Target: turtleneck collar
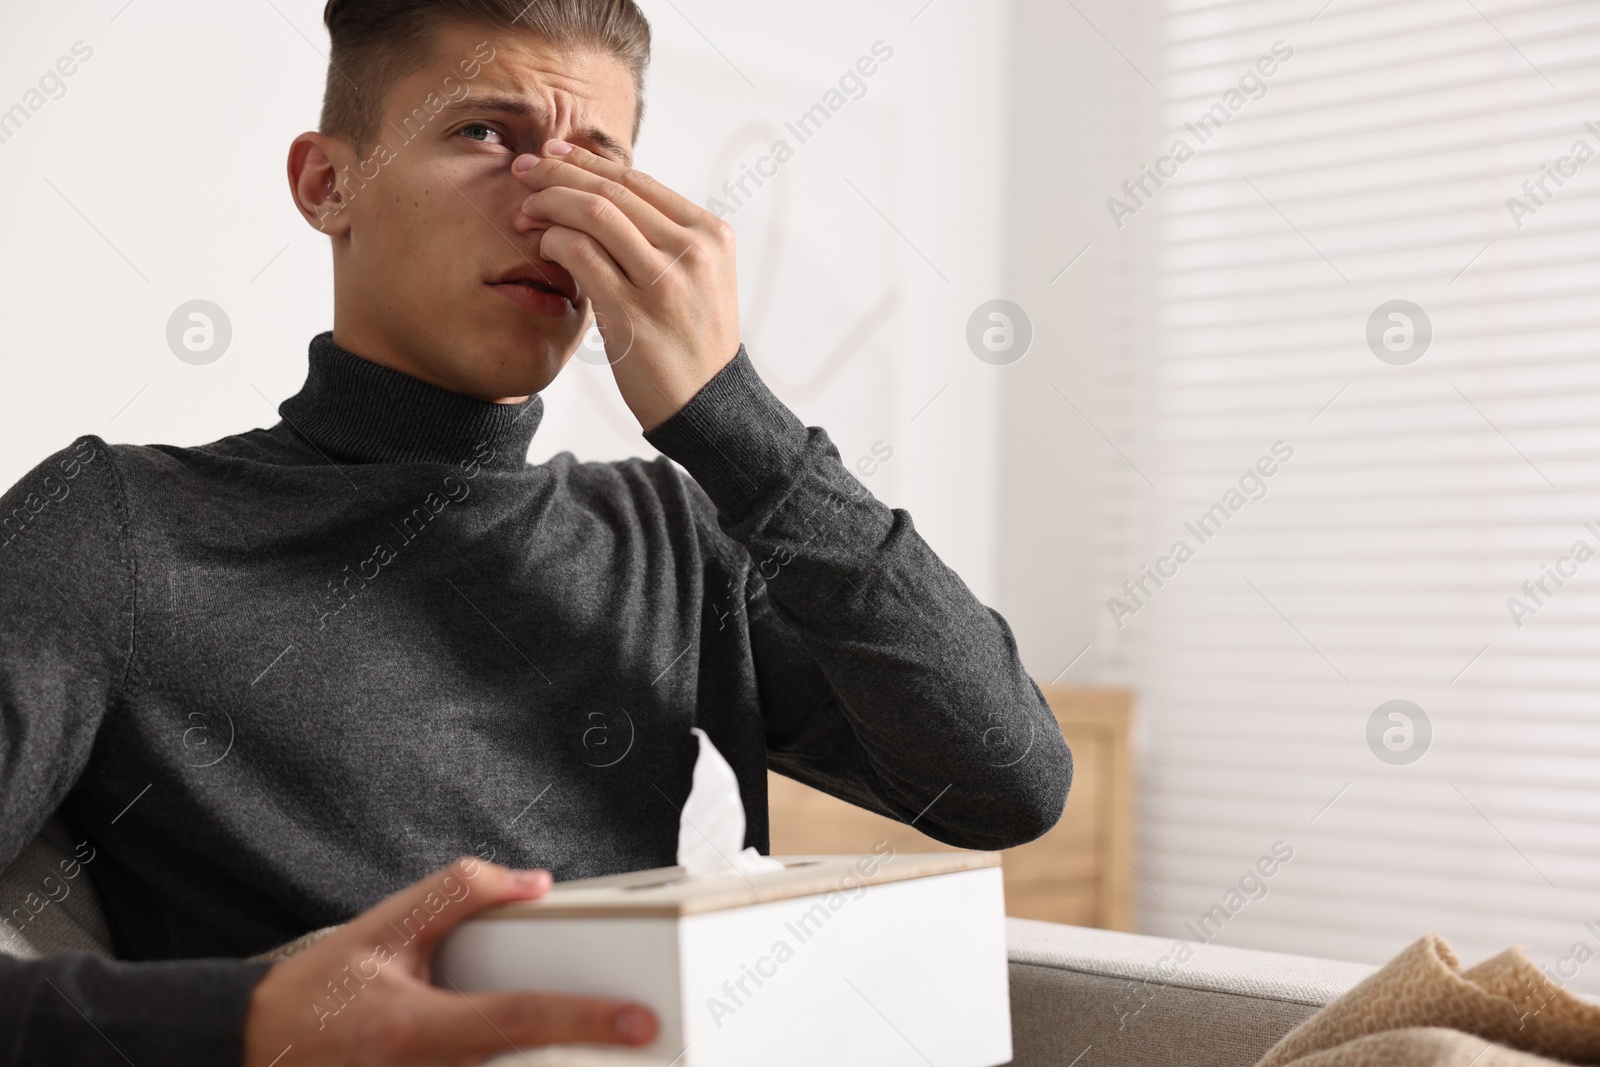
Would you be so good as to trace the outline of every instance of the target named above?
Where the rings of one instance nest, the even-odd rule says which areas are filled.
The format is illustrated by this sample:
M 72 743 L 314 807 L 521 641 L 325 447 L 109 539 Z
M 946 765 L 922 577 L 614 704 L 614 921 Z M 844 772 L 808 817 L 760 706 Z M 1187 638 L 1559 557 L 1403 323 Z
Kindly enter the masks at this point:
M 279 412 L 289 426 L 325 452 L 361 462 L 384 463 L 456 463 L 475 458 L 482 466 L 517 471 L 526 464 L 527 452 L 544 413 L 542 397 L 536 393 L 522 404 L 502 404 L 471 398 L 425 382 L 359 356 L 333 343 L 331 331 L 314 336 L 309 347 L 309 372 L 301 391 L 280 403 Z

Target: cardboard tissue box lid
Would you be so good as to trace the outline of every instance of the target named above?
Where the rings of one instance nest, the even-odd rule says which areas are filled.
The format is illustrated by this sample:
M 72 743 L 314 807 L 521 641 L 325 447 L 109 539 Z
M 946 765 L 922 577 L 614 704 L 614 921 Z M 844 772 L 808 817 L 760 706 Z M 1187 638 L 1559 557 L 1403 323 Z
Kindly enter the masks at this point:
M 680 865 L 556 883 L 542 898 L 491 907 L 474 914 L 475 921 L 495 919 L 677 917 L 838 891 L 842 879 L 852 875 L 858 885 L 874 885 L 1000 865 L 1000 854 L 993 852 L 945 852 L 937 853 L 893 853 L 889 859 L 875 854 L 776 856 L 785 866 L 782 870 L 727 873 L 686 878 Z M 858 865 L 864 859 L 875 861 L 865 874 Z

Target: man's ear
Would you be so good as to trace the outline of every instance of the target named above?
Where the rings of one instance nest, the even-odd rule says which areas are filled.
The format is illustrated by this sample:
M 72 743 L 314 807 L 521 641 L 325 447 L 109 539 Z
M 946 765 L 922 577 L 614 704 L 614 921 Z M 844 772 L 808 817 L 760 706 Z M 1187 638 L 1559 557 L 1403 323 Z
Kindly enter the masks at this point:
M 290 147 L 287 169 L 291 192 L 300 213 L 321 232 L 330 236 L 342 236 L 348 232 L 350 223 L 336 161 L 342 154 L 340 143 L 315 132 L 306 132 L 297 137 Z

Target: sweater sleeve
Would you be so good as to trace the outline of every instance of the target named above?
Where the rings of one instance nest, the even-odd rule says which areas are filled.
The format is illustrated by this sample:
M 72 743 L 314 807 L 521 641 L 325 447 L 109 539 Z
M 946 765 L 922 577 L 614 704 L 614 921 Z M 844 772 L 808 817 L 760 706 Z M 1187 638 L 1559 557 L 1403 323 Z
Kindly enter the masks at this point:
M 243 1058 L 243 1023 L 254 986 L 273 964 L 266 961 L 223 959 L 133 962 L 109 960 L 85 952 L 70 951 L 31 962 L 0 958 L 0 1062 L 9 1067 L 125 1067 L 129 1063 L 189 1064 L 198 1067 L 235 1067 Z
M 0 868 L 10 865 L 71 790 L 86 767 L 101 721 L 120 696 L 133 665 L 135 565 L 128 548 L 127 509 L 109 447 L 97 437 L 83 437 L 41 462 L 0 498 Z M 251 991 L 270 964 L 230 959 L 141 962 L 116 961 L 70 950 L 37 961 L 0 957 L 0 1063 L 9 1067 L 143 1063 L 237 1064 L 242 1057 L 243 1024 Z M 12 919 L 32 914 L 48 886 L 17 900 L 0 900 L 0 953 L 15 934 Z
M 644 436 L 692 475 L 715 506 L 720 529 L 747 549 L 751 560 L 745 611 L 766 726 L 770 765 L 781 773 L 961 847 L 1001 850 L 1034 839 L 1055 825 L 1064 810 L 1072 774 L 1071 755 L 1053 713 L 1022 665 L 1010 627 L 998 613 L 983 605 L 918 534 L 907 511 L 884 506 L 848 471 L 824 429 L 806 426 L 763 384 L 744 347 L 683 409 Z

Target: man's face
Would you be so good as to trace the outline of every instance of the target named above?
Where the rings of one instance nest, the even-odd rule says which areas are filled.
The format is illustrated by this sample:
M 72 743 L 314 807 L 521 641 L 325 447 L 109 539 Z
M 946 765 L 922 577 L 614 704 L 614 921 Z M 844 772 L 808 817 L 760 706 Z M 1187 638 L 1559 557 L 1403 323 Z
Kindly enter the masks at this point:
M 346 230 L 327 225 L 335 244 L 336 340 L 358 353 L 444 387 L 485 399 L 517 398 L 540 391 L 554 379 L 583 339 L 592 317 L 590 301 L 581 294 L 575 303 L 525 286 L 489 284 L 512 274 L 572 292 L 575 284 L 565 269 L 538 256 L 544 226 L 519 235 L 512 223 L 530 190 L 511 173 L 512 160 L 557 137 L 630 165 L 636 100 L 632 77 L 622 62 L 602 51 L 558 46 L 532 35 L 448 22 L 435 31 L 435 54 L 429 66 L 398 82 L 388 94 L 379 142 L 356 156 L 352 145 L 331 145 Z

